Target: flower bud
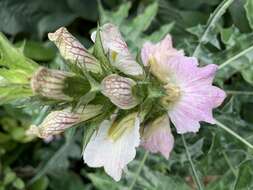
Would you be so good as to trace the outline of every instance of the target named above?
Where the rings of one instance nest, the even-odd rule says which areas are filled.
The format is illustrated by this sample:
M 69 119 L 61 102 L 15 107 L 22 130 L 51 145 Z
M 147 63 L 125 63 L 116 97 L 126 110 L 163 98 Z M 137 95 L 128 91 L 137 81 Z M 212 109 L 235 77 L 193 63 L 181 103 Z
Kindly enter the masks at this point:
M 84 108 L 81 108 L 75 112 L 71 112 L 71 109 L 66 109 L 59 111 L 54 111 L 49 114 L 39 126 L 32 125 L 28 131 L 27 130 L 27 135 L 34 135 L 39 137 L 45 139 L 53 135 L 56 135 L 61 133 L 65 130 L 79 123 L 88 120 L 102 112 L 101 111 L 102 106 L 98 105 L 88 105 Z
M 101 86 L 102 86 L 102 90 L 101 92 L 111 100 L 111 102 L 118 106 L 119 108 L 124 109 L 130 109 L 134 107 L 138 104 L 138 102 L 137 98 L 133 95 L 132 91 L 132 87 L 136 85 L 135 81 L 129 78 L 118 76 L 120 75 L 112 74 L 103 79 Z
M 49 40 L 50 40 L 55 43 L 55 44 L 59 50 L 64 59 L 68 61 L 73 64 L 75 64 L 82 69 L 86 69 L 91 72 L 98 73 L 102 72 L 99 62 L 95 57 L 88 52 L 88 51 L 74 36 L 69 33 L 65 27 L 60 27 L 57 31 L 53 33 L 49 33 L 48 36 Z
M 65 79 L 68 77 L 74 76 L 74 74 L 68 72 L 56 70 L 48 69 L 44 67 L 40 67 L 34 74 L 32 77 L 31 82 L 31 87 L 34 94 L 36 94 L 52 99 L 69 101 L 73 99 L 63 93 Z

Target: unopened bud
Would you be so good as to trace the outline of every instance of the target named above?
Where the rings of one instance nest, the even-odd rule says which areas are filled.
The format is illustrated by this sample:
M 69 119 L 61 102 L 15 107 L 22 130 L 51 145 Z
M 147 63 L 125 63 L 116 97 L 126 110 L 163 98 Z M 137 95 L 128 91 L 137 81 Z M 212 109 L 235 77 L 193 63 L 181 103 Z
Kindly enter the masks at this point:
M 75 112 L 71 112 L 71 109 L 66 109 L 59 111 L 54 111 L 49 114 L 39 126 L 32 125 L 28 131 L 27 130 L 27 135 L 32 135 L 37 136 L 44 139 L 50 137 L 50 136 L 59 134 L 63 132 L 67 129 L 79 123 L 90 119 L 101 113 L 101 110 L 102 106 L 98 105 L 88 105 L 84 108 L 81 108 Z
M 34 94 L 37 94 L 51 99 L 62 100 L 66 100 L 68 101 L 73 99 L 63 93 L 65 79 L 74 75 L 74 74 L 67 72 L 56 70 L 48 69 L 44 67 L 40 67 L 35 73 L 32 77 L 31 82 L 31 87 Z
M 65 27 L 61 27 L 53 33 L 49 33 L 48 36 L 49 40 L 50 40 L 55 43 L 55 44 L 59 50 L 64 59 L 68 61 L 73 64 L 76 64 L 79 68 L 83 69 L 87 69 L 87 70 L 95 73 L 99 73 L 102 71 L 99 62 L 94 56 L 90 54 L 86 48 L 72 35 L 69 33 Z
M 136 82 L 129 78 L 118 76 L 120 75 L 112 74 L 103 79 L 102 84 L 102 90 L 101 92 L 111 100 L 111 102 L 118 106 L 119 108 L 124 109 L 130 109 L 134 107 L 138 104 L 138 100 L 137 99 L 133 94 L 132 89 L 136 84 Z

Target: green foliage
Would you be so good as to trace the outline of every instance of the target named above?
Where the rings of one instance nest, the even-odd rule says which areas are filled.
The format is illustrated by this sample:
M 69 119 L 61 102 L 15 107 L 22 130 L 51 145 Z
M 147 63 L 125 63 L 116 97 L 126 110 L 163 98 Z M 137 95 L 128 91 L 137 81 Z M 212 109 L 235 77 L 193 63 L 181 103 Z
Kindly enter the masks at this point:
M 253 13 L 252 15 L 253 7 L 253 2 L 251 0 L 247 0 L 246 4 L 245 5 L 246 12 L 247 14 L 247 18 L 249 22 L 251 28 L 253 29 Z
M 39 61 L 43 61 L 45 62 L 50 61 L 54 58 L 56 53 L 55 52 L 53 48 L 48 46 L 48 44 L 43 44 L 39 42 L 35 41 L 27 41 L 23 42 L 19 42 L 15 44 L 18 47 L 22 47 L 23 49 L 23 54 L 27 57 L 33 60 Z
M 37 174 L 31 179 L 30 183 L 32 183 L 36 181 L 42 177 L 44 175 L 55 170 L 56 169 L 63 169 L 68 168 L 69 164 L 69 160 L 68 159 L 69 157 L 74 158 L 79 157 L 80 153 L 80 147 L 76 145 L 76 143 L 73 137 L 74 137 L 75 130 L 74 129 L 70 129 L 66 135 L 66 140 L 64 144 L 55 152 L 51 155 L 50 156 L 42 165 L 37 168 Z
M 234 189 L 237 190 L 245 189 L 249 189 L 253 188 L 253 172 L 252 170 L 253 164 L 252 160 L 248 160 L 240 164 L 239 169 L 238 175 L 236 181 Z
M 79 17 L 93 21 L 95 21 L 97 17 L 97 13 L 96 8 L 97 4 L 96 1 L 80 0 L 53 0 L 55 1 L 47 0 L 35 0 L 37 1 L 29 0 L 20 1 L 18 0 L 4 0 L 0 2 L 0 21 L 1 19 L 0 27 L 3 32 L 14 35 L 21 32 L 24 32 L 32 34 L 37 37 L 42 37 L 45 33 L 56 29 L 63 25 L 67 25 L 74 21 L 78 17 Z
M 155 2 L 149 5 L 141 12 L 139 12 L 137 16 L 129 20 L 127 19 L 131 5 L 130 1 L 125 3 L 121 4 L 119 8 L 115 11 L 110 12 L 104 9 L 102 5 L 99 5 L 100 21 L 101 25 L 105 23 L 110 22 L 116 24 L 120 29 L 129 46 L 132 52 L 136 54 L 138 48 L 142 47 L 143 43 L 148 40 L 155 42 L 157 42 L 163 38 L 167 34 L 170 32 L 173 26 L 173 23 L 168 24 L 161 26 L 159 30 L 153 32 L 148 35 L 143 33 L 148 30 L 152 23 L 158 11 L 158 4 L 159 3 Z
M 103 70 L 106 74 L 110 74 L 110 69 L 111 67 L 108 59 L 103 48 L 103 47 L 101 39 L 100 31 L 99 26 L 96 33 L 96 38 L 94 46 L 94 50 L 93 53 L 95 57 L 99 60 L 100 60 L 100 63 Z
M 0 104 L 6 103 L 16 99 L 28 97 L 32 95 L 31 90 L 29 86 L 29 81 L 33 73 L 38 67 L 36 63 L 26 57 L 22 52 L 22 48 L 18 49 L 14 47 L 10 43 L 3 34 L 0 33 L 0 82 L 0 90 L 1 94 L 0 99 Z

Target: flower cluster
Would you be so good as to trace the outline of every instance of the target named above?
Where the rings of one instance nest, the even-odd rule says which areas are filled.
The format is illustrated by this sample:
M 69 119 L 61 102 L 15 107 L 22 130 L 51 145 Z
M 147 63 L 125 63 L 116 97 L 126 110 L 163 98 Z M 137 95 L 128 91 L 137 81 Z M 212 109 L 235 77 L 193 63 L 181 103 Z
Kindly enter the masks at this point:
M 39 126 L 33 126 L 28 130 L 28 134 L 43 138 L 60 133 L 69 128 L 86 121 L 85 127 L 94 121 L 97 125 L 89 141 L 83 150 L 83 160 L 89 167 L 104 167 L 106 173 L 116 181 L 120 180 L 123 171 L 129 162 L 133 160 L 136 154 L 136 148 L 140 146 L 153 153 L 160 153 L 168 159 L 174 145 L 174 138 L 170 127 L 172 123 L 175 127 L 177 133 L 182 134 L 189 132 L 198 132 L 201 121 L 214 123 L 212 111 L 222 103 L 225 97 L 224 91 L 212 85 L 217 66 L 212 64 L 204 67 L 199 67 L 197 58 L 185 56 L 183 51 L 173 48 L 171 36 L 167 35 L 162 41 L 156 44 L 147 41 L 141 50 L 141 63 L 137 62 L 127 45 L 117 27 L 111 23 L 107 23 L 91 34 L 91 39 L 95 43 L 93 53 L 89 51 L 73 36 L 64 28 L 60 28 L 55 32 L 48 35 L 50 40 L 54 42 L 69 68 L 76 67 L 82 72 L 54 70 L 42 67 L 35 73 L 31 80 L 31 88 L 36 96 L 65 102 L 66 108 L 51 112 Z M 74 96 L 67 92 L 77 84 L 68 79 L 74 77 L 82 79 L 90 84 L 79 96 Z M 104 102 L 109 102 L 110 107 Z

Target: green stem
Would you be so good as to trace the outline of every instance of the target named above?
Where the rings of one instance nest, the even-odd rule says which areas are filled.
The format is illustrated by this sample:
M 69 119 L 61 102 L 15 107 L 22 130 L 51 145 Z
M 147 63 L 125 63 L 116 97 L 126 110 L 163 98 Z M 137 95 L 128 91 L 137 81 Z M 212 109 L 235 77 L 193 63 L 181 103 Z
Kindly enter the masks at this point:
M 194 180 L 197 185 L 199 190 L 203 190 L 202 185 L 199 178 L 196 170 L 191 158 L 191 155 L 190 155 L 188 147 L 183 134 L 182 136 L 181 134 L 182 139 L 186 152 L 188 160 L 190 163 L 192 171 L 194 176 Z
M 133 189 L 138 178 L 142 169 L 147 158 L 149 153 L 148 152 L 147 150 L 144 155 L 138 168 L 135 175 L 133 180 L 128 190 L 132 190 Z
M 200 39 L 198 44 L 193 53 L 193 57 L 198 57 L 199 52 L 202 44 L 203 43 L 206 41 L 207 41 L 208 37 L 209 34 L 212 29 L 216 24 L 220 18 L 225 12 L 229 6 L 233 3 L 234 0 L 224 0 L 215 10 L 212 14 L 212 15 L 209 19 L 207 23 L 207 27 Z
M 34 125 L 39 125 L 49 112 L 51 108 L 49 107 L 51 106 L 46 106 L 48 105 L 44 106 L 40 112 L 39 116 L 38 116 L 34 122 Z
M 249 52 L 253 50 L 253 46 L 250 47 L 237 54 L 226 61 L 220 65 L 219 64 L 218 70 L 219 70 L 230 64 L 235 60 Z
M 227 90 L 226 92 L 227 94 L 236 95 L 253 95 L 253 91 L 241 91 Z
M 222 151 L 222 153 L 230 169 L 236 178 L 237 176 L 237 175 L 236 171 L 233 166 L 226 153 L 224 152 L 226 151 Z
M 217 125 L 224 130 L 236 138 L 250 148 L 253 149 L 253 145 L 250 143 L 245 139 L 233 131 L 223 124 L 216 120 L 215 123 L 216 121 L 216 125 Z

